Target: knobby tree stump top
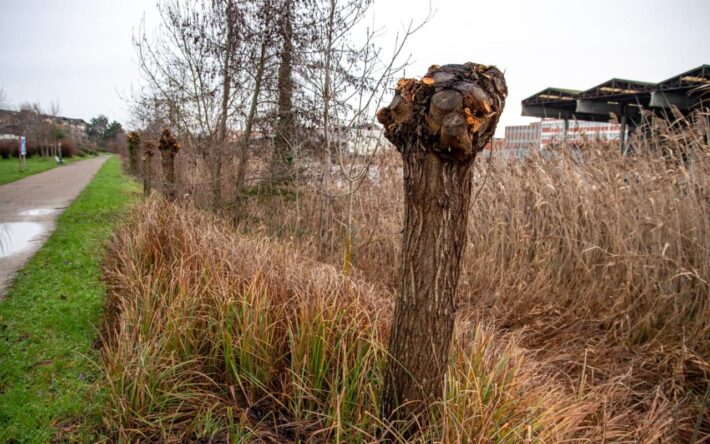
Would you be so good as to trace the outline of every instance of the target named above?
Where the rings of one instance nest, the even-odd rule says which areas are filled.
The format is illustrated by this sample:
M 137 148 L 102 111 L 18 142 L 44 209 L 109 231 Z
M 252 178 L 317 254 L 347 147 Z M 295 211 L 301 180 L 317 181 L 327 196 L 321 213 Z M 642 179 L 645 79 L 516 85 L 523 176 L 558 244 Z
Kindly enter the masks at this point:
M 377 119 L 385 128 L 385 136 L 405 156 L 408 150 L 420 149 L 428 150 L 445 159 L 460 161 L 472 161 L 477 153 L 482 150 L 493 135 L 507 95 L 507 88 L 502 71 L 494 67 L 469 62 L 464 64 L 432 65 L 423 79 L 401 79 L 397 84 L 392 102 L 377 112 Z
M 179 151 L 180 147 L 176 139 L 172 134 L 169 128 L 164 128 L 161 134 L 161 136 L 158 142 L 158 147 L 161 152 L 169 152 L 174 155 Z

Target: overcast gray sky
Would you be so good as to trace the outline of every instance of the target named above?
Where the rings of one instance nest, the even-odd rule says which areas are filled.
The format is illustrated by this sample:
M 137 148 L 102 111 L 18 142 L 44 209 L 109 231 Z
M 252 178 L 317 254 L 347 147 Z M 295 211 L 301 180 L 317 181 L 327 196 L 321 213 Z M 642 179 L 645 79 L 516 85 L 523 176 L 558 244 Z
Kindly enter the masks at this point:
M 412 39 L 408 48 L 414 62 L 407 70 L 408 76 L 421 76 L 431 64 L 459 63 L 469 61 L 496 65 L 505 71 L 510 92 L 499 130 L 506 126 L 531 121 L 520 116 L 522 99 L 548 86 L 586 89 L 614 77 L 650 81 L 659 81 L 710 61 L 710 0 L 604 0 L 584 1 L 562 0 L 430 0 L 435 13 L 431 22 Z M 149 24 L 155 21 L 154 1 L 148 0 L 0 0 L 0 84 L 13 105 L 38 101 L 48 108 L 51 101 L 59 101 L 63 115 L 88 119 L 101 113 L 125 123 L 129 116 L 125 99 L 139 80 L 131 40 L 132 33 L 145 13 Z M 426 15 L 428 0 L 376 0 L 375 22 L 390 29 L 382 38 L 384 44 L 403 23 Z

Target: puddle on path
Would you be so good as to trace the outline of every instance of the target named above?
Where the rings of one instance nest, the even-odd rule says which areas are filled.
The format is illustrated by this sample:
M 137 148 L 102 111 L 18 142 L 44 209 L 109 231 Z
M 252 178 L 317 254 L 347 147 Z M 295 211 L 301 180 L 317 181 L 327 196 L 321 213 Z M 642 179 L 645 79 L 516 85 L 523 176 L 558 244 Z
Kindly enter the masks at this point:
M 42 216 L 51 214 L 56 210 L 52 209 L 42 208 L 37 208 L 39 209 L 34 209 L 23 211 L 18 214 L 21 216 Z
M 32 240 L 42 233 L 43 229 L 41 224 L 32 222 L 13 222 L 11 223 L 0 223 L 0 258 L 11 256 L 24 250 L 29 247 Z

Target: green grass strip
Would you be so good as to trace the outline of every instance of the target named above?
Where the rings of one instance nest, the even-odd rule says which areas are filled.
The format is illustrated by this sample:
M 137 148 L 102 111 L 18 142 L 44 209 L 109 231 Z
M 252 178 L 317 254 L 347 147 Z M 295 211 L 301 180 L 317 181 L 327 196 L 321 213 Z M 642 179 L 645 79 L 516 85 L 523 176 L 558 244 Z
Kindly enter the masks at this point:
M 26 177 L 52 169 L 59 166 L 54 159 L 40 157 L 36 156 L 27 159 L 27 169 L 21 173 L 19 170 L 19 160 L 16 158 L 0 159 L 0 185 L 16 181 Z M 65 164 L 71 163 L 76 161 L 85 159 L 85 157 L 76 156 L 64 159 Z
M 100 279 L 100 267 L 104 243 L 119 217 L 139 195 L 139 186 L 122 172 L 118 158 L 112 156 L 102 167 L 92 181 L 73 204 L 59 217 L 56 231 L 17 276 L 4 301 L 0 302 L 0 442 L 47 442 L 56 438 L 71 442 L 92 442 L 91 431 L 98 423 L 104 395 L 96 382 L 100 375 L 91 361 L 96 361 L 99 352 L 93 348 L 102 314 L 105 291 Z

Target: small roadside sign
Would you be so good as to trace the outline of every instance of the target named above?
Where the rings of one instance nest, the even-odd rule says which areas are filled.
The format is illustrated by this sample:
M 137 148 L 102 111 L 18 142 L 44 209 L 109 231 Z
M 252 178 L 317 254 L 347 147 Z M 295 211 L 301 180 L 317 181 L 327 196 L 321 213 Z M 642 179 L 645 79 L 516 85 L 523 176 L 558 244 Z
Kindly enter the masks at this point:
M 21 136 L 19 139 L 19 164 L 20 162 L 19 168 L 21 172 L 26 170 L 27 167 L 26 162 L 27 149 L 26 148 L 26 140 L 25 136 Z

